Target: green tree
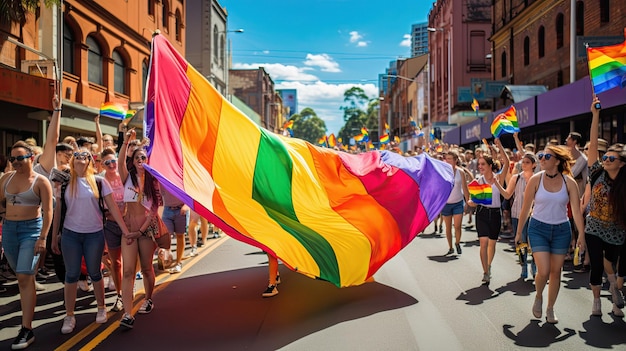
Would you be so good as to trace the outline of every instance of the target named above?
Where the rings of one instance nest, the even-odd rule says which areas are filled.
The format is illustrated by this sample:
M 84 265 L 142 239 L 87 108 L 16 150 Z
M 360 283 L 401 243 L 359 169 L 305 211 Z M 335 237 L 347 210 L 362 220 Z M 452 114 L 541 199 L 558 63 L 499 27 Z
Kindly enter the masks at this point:
M 363 89 L 358 87 L 352 87 L 344 92 L 344 101 L 348 106 L 341 106 L 340 109 L 344 111 L 344 125 L 340 130 L 338 136 L 342 138 L 344 144 L 347 144 L 351 137 L 360 133 L 360 129 L 365 126 L 367 128 L 368 114 L 363 110 L 368 106 L 369 98 L 365 93 Z
M 38 7 L 41 1 L 37 0 L 0 0 L 0 23 L 9 23 L 13 22 L 20 23 L 20 25 L 24 25 L 26 20 L 26 16 L 28 12 L 34 12 Z M 44 5 L 47 7 L 60 4 L 60 0 L 44 0 Z
M 325 123 L 322 119 L 318 117 L 313 109 L 307 107 L 301 110 L 299 114 L 294 114 L 290 119 L 294 121 L 293 128 L 293 136 L 310 142 L 317 145 L 317 141 L 323 136 L 324 136 L 327 130 Z

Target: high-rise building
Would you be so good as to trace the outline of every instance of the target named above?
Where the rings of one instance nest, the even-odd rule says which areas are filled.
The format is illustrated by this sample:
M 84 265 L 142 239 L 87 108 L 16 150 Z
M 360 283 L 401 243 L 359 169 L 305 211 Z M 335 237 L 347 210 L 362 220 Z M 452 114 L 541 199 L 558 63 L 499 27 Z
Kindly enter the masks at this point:
M 426 22 L 422 23 L 414 24 L 413 23 L 411 31 L 411 57 L 414 57 L 426 54 L 428 53 L 428 29 L 427 31 L 428 23 Z

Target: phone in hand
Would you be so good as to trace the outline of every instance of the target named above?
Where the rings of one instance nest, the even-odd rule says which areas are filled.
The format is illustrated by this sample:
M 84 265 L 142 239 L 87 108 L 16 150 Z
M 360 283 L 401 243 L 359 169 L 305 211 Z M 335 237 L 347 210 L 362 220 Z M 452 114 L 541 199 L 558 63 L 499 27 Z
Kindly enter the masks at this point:
M 594 108 L 598 110 L 602 109 L 601 108 L 601 106 L 600 102 L 596 102 L 594 105 Z
M 34 255 L 31 267 L 31 270 L 35 270 L 37 266 L 40 256 L 40 254 L 38 253 Z

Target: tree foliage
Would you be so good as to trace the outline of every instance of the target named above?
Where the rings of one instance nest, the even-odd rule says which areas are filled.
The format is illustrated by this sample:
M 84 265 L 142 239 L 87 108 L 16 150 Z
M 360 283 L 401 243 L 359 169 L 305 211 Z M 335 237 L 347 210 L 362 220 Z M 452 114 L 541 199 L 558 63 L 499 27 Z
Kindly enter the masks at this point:
M 15 22 L 24 25 L 26 21 L 26 15 L 30 12 L 34 12 L 38 7 L 41 1 L 37 0 L 0 0 L 0 23 L 8 23 Z M 44 5 L 49 8 L 54 5 L 60 5 L 60 0 L 44 0 Z
M 378 115 L 379 101 L 376 99 L 371 99 L 367 96 L 362 88 L 356 87 L 352 87 L 344 92 L 344 102 L 348 105 L 340 107 L 344 112 L 344 117 L 345 125 L 339 130 L 339 135 L 343 140 L 344 144 L 347 144 L 349 139 L 354 136 L 361 133 L 361 128 L 365 127 L 372 131 L 378 130 Z
M 320 118 L 317 115 L 313 109 L 307 107 L 300 111 L 300 113 L 292 115 L 291 120 L 293 120 L 293 137 L 299 138 L 310 142 L 315 145 L 319 139 L 326 134 L 327 129 L 324 121 Z

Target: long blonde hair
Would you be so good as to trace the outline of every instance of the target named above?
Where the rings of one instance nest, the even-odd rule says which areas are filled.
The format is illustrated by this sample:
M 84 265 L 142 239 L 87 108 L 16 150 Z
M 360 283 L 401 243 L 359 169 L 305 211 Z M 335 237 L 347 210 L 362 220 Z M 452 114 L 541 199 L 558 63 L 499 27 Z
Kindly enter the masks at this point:
M 93 165 L 93 158 L 91 155 L 90 151 L 84 148 L 82 148 L 77 151 L 79 153 L 85 152 L 89 153 L 88 162 L 87 166 L 84 173 L 84 177 L 91 188 L 95 198 L 99 200 L 99 193 L 96 182 L 95 177 L 95 169 Z M 74 168 L 74 154 L 70 160 L 69 164 L 70 168 L 70 180 L 69 182 L 70 196 L 75 197 L 77 193 L 77 180 L 78 176 Z

